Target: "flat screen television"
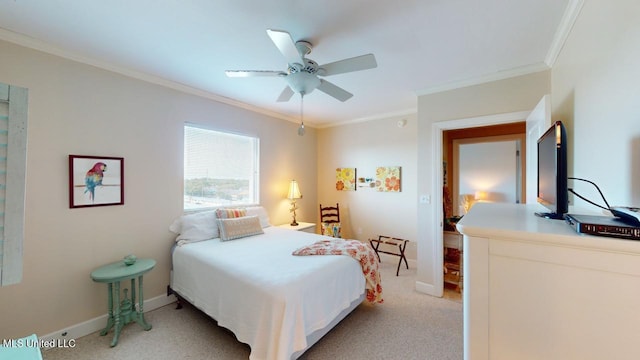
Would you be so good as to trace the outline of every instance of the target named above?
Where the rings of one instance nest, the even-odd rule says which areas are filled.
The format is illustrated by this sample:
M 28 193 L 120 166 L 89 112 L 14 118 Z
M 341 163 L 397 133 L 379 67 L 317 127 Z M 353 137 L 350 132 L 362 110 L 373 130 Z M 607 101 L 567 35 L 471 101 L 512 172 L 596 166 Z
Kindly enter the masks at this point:
M 536 215 L 547 218 L 554 219 L 563 219 L 568 210 L 567 143 L 566 131 L 561 121 L 557 121 L 538 139 L 537 146 L 538 163 L 537 170 L 537 201 L 550 211 L 546 212 L 538 212 Z

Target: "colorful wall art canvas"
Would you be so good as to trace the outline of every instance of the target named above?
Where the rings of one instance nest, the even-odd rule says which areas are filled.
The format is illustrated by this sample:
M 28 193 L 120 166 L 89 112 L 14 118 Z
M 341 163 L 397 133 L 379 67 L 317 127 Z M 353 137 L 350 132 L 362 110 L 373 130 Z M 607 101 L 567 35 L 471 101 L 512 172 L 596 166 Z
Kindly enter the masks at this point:
M 356 168 L 336 168 L 336 190 L 341 191 L 356 191 Z
M 384 192 L 401 192 L 401 166 L 389 166 L 387 167 L 378 167 L 376 171 L 376 187 L 377 191 Z
M 93 156 L 69 155 L 69 200 L 71 208 L 113 205 L 124 205 L 124 158 Z

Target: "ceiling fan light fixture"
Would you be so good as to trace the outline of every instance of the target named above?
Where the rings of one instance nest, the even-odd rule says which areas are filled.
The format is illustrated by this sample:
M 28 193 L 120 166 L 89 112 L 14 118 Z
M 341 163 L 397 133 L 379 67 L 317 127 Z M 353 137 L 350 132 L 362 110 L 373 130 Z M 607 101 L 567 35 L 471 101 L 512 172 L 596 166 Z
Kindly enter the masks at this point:
M 285 78 L 289 86 L 295 93 L 308 94 L 310 93 L 320 85 L 320 79 L 316 76 L 306 72 L 302 71 L 300 72 L 292 73 Z

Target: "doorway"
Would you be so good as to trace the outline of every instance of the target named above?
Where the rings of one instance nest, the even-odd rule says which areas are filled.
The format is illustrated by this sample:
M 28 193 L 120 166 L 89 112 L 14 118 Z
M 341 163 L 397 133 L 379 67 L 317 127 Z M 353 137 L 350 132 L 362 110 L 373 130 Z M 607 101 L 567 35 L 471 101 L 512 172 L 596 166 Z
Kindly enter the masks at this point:
M 523 183 L 525 176 L 524 152 L 526 125 L 524 121 L 511 123 L 443 131 L 443 157 L 446 174 L 443 186 L 443 205 L 444 211 L 443 238 L 443 297 L 456 300 L 461 299 L 463 276 L 462 278 L 464 254 L 462 247 L 462 236 L 455 228 L 456 220 L 465 215 L 476 202 L 497 202 L 520 203 L 525 196 Z
M 434 277 L 433 289 L 418 283 L 417 288 L 432 295 L 442 297 L 444 289 L 444 275 L 443 271 L 444 263 L 443 221 L 444 217 L 443 194 L 444 184 L 451 183 L 451 171 L 447 170 L 447 166 L 436 166 L 433 170 L 432 187 L 433 201 L 431 204 L 434 217 L 433 224 L 430 228 L 430 237 L 434 240 L 433 244 L 435 257 L 432 266 Z M 450 130 L 460 131 L 465 129 L 469 131 L 480 129 L 484 127 L 496 125 L 502 125 L 517 122 L 521 122 L 529 116 L 530 112 L 526 111 L 518 112 L 438 122 L 432 124 L 432 148 L 433 164 L 443 163 L 444 156 L 444 147 L 449 141 L 443 138 L 445 131 Z
M 419 255 L 418 271 L 422 266 L 424 273 L 428 275 L 429 281 L 416 281 L 416 290 L 437 297 L 443 297 L 443 275 L 442 271 L 443 265 L 443 188 L 445 171 L 443 166 L 433 166 L 431 174 L 430 191 L 433 201 L 429 201 L 429 196 L 420 196 L 425 198 L 425 202 L 430 204 L 429 216 L 425 220 L 425 232 L 421 234 L 432 240 L 428 244 L 431 252 L 421 263 Z M 527 125 L 527 146 L 534 146 L 539 136 L 551 121 L 550 106 L 550 96 L 545 94 L 533 111 L 523 111 L 452 120 L 439 121 L 431 124 L 431 164 L 441 164 L 443 159 L 443 135 L 444 131 L 511 123 L 526 119 Z M 535 179 L 537 171 L 528 170 L 526 183 L 530 185 L 525 188 L 527 202 L 535 202 L 535 185 Z M 527 153 L 527 162 L 529 169 L 537 163 L 536 152 L 529 147 Z M 531 201 L 530 192 L 534 195 Z

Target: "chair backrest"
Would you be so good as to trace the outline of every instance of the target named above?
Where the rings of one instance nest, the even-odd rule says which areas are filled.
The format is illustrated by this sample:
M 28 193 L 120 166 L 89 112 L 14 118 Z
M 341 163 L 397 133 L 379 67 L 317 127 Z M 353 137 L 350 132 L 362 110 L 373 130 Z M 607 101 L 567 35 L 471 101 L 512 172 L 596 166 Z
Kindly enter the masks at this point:
M 331 206 L 327 207 L 323 207 L 321 204 L 319 205 L 320 209 L 320 219 L 321 223 L 339 223 L 340 221 L 339 205 L 340 204 L 336 203 L 335 207 Z

